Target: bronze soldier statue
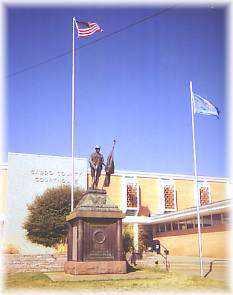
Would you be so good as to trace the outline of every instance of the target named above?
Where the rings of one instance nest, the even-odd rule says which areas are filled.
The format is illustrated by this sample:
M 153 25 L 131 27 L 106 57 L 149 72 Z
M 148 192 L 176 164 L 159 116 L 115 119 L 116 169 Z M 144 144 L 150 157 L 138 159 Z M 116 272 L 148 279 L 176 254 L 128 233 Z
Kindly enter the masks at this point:
M 100 146 L 96 145 L 95 150 L 95 152 L 91 154 L 89 161 L 91 169 L 92 185 L 91 189 L 97 189 L 98 187 L 99 178 L 101 174 L 103 164 L 105 166 L 104 162 L 104 158 L 102 154 L 100 152 Z

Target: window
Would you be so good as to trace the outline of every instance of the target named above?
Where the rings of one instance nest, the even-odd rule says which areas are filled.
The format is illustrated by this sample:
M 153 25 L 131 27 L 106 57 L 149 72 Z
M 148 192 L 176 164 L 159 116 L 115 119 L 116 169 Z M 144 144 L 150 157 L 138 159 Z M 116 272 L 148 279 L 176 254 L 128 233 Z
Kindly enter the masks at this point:
M 187 233 L 192 232 L 190 233 L 194 232 L 192 231 L 187 232 L 187 230 L 197 229 L 198 227 L 198 223 L 197 218 L 192 218 L 194 219 L 180 220 L 176 221 L 157 224 L 153 227 L 153 231 L 155 235 L 158 234 L 166 232 L 178 231 L 182 234 L 186 231 Z M 204 231 L 204 228 L 213 226 L 221 224 L 229 224 L 231 221 L 229 212 L 224 212 L 226 213 L 212 214 L 207 215 L 203 216 L 200 216 L 200 224 Z M 174 233 L 175 236 L 178 233 Z
M 159 231 L 161 232 L 165 232 L 165 225 L 166 224 L 162 223 L 159 225 Z
M 198 185 L 200 200 L 200 206 L 206 205 L 210 203 L 210 191 L 209 187 L 207 183 L 202 181 L 198 181 Z
M 133 208 L 137 208 L 138 204 L 137 206 L 137 184 L 129 183 L 127 185 L 127 207 L 130 208 L 130 207 Z
M 167 223 L 165 224 L 166 228 L 166 231 L 171 231 L 171 223 Z
M 221 214 L 213 214 L 212 217 L 213 225 L 218 225 L 222 223 L 222 221 Z
M 172 226 L 173 230 L 178 230 L 178 222 L 172 222 Z
M 194 223 L 194 227 L 197 228 L 198 228 L 198 222 L 197 218 L 195 218 Z M 204 218 L 200 217 L 200 225 L 202 228 L 203 224 L 203 219 Z
M 184 221 L 179 221 L 179 230 L 186 230 L 187 229 L 186 226 L 186 222 Z
M 169 179 L 164 179 L 162 180 L 163 184 L 163 189 L 164 207 L 165 211 L 172 211 L 176 210 L 176 197 L 175 190 L 174 181 Z
M 208 216 L 203 216 L 203 227 L 208 227 L 212 225 L 211 215 L 206 215 Z
M 229 213 L 223 213 L 222 216 L 222 220 L 224 224 L 231 224 L 231 220 L 230 215 Z
M 192 229 L 194 227 L 194 223 L 193 220 L 187 220 L 186 225 L 187 223 L 187 229 Z
M 134 216 L 138 214 L 139 208 L 139 188 L 137 178 L 138 177 L 126 175 L 123 178 L 123 186 L 122 205 L 123 211 L 127 213 L 125 214 L 129 216 Z
M 159 233 L 159 225 L 155 225 L 154 233 L 156 234 Z

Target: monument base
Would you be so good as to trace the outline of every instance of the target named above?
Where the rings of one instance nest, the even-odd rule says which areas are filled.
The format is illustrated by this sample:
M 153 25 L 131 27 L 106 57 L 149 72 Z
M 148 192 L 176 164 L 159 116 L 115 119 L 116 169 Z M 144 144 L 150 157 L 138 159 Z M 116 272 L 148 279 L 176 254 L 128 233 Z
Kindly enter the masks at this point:
M 126 261 L 87 261 L 83 262 L 73 261 L 67 261 L 64 266 L 64 269 L 65 273 L 75 275 L 84 275 L 103 274 L 123 274 L 127 273 Z

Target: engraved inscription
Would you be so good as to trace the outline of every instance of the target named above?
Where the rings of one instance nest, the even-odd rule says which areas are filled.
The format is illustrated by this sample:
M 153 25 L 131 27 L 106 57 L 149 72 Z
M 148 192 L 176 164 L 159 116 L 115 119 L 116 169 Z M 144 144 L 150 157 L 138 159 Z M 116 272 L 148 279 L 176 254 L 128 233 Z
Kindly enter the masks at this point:
M 70 184 L 71 182 L 71 176 L 72 176 L 71 172 L 60 171 L 48 170 L 33 169 L 31 170 L 32 180 L 35 182 L 42 182 L 51 183 L 58 184 L 56 183 L 65 184 Z M 79 182 L 78 178 L 84 175 L 83 174 L 82 172 L 75 172 L 75 184 L 78 184 Z

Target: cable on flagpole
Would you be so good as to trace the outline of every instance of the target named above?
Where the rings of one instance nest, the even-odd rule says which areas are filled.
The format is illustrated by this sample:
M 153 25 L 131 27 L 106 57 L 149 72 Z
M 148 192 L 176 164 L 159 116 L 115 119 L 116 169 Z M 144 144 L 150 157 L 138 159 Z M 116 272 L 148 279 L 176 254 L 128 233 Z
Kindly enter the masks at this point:
M 203 266 L 202 247 L 202 239 L 201 235 L 200 218 L 200 212 L 199 207 L 200 199 L 198 195 L 198 186 L 197 167 L 196 152 L 195 133 L 194 111 L 194 103 L 192 85 L 192 81 L 190 81 L 190 96 L 191 100 L 192 120 L 192 129 L 193 149 L 193 162 L 194 166 L 195 184 L 195 190 L 194 188 L 196 203 L 197 216 L 198 226 L 198 246 L 199 250 L 200 266 L 200 276 L 203 277 Z

